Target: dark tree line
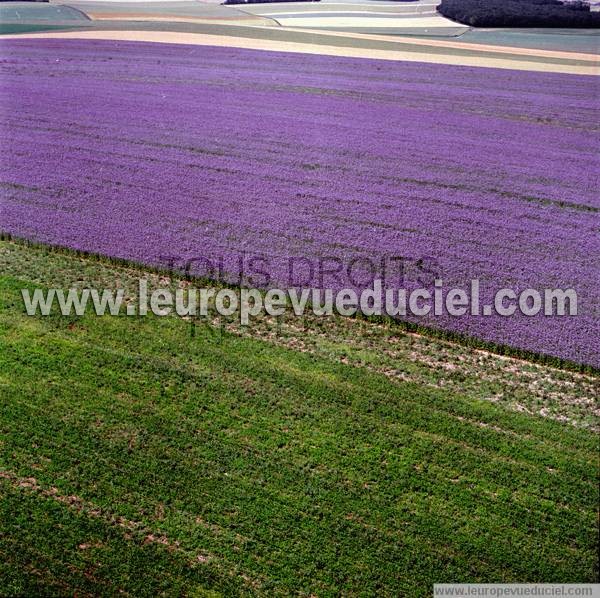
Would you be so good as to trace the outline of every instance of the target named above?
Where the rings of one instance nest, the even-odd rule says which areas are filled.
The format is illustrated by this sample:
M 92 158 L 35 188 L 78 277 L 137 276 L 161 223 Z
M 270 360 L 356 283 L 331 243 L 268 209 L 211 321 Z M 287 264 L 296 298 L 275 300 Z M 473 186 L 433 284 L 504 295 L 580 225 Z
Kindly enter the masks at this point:
M 552 27 L 575 28 L 600 28 L 600 12 L 591 12 L 589 4 L 579 0 L 568 2 L 563 2 L 559 0 L 443 0 L 437 8 L 441 14 L 451 19 L 468 25 L 482 27 Z

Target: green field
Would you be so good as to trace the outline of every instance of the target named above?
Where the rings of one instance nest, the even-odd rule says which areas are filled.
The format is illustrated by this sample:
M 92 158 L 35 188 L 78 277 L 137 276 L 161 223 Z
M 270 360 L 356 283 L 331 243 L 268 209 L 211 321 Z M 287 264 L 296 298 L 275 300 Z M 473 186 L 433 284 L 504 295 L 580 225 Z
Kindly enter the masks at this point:
M 352 319 L 260 320 L 248 332 L 216 320 L 194 325 L 174 317 L 25 316 L 20 293 L 21 287 L 131 286 L 143 274 L 172 286 L 179 280 L 97 260 L 2 240 L 0 256 L 0 595 L 183 595 L 428 596 L 434 582 L 592 582 L 598 580 L 598 492 L 597 377 L 493 355 L 437 339 L 408 334 L 399 327 Z

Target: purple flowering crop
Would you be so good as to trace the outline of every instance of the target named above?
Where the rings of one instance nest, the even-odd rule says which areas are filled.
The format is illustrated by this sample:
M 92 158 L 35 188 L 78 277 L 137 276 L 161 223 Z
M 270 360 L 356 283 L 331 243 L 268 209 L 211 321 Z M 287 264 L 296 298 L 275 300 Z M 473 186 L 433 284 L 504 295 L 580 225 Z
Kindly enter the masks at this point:
M 356 259 L 401 256 L 413 262 L 433 263 L 446 288 L 480 278 L 485 302 L 499 288 L 575 287 L 579 297 L 578 317 L 430 317 L 421 323 L 486 340 L 600 367 L 598 285 L 600 278 L 598 80 L 591 77 L 178 45 L 70 40 L 6 40 L 1 42 L 0 131 L 3 141 L 0 178 L 0 230 L 20 237 L 155 265 L 197 257 L 193 271 L 204 275 L 202 260 L 220 261 L 228 274 L 238 273 L 240 254 L 265 257 L 271 285 L 287 283 L 289 258 L 336 258 L 346 263 Z

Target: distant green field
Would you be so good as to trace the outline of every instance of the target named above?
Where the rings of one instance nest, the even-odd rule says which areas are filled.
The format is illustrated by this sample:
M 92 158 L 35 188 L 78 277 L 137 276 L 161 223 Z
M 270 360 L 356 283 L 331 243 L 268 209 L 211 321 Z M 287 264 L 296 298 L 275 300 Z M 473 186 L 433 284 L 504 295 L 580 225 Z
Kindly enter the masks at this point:
M 0 34 L 9 34 L 58 30 L 66 30 L 85 27 L 91 23 L 90 19 L 81 11 L 71 7 L 41 2 L 0 2 Z
M 0 35 L 6 35 L 20 33 L 26 33 L 57 30 L 60 31 L 72 29 L 82 29 L 82 25 L 79 24 L 75 25 L 58 25 L 42 23 L 0 23 Z
M 427 596 L 434 582 L 597 582 L 598 439 L 588 396 L 598 384 L 594 378 L 506 359 L 358 321 L 268 329 L 274 323 L 258 323 L 254 334 L 198 325 L 190 335 L 190 324 L 177 318 L 75 317 L 27 317 L 19 293 L 23 286 L 130 284 L 140 271 L 3 241 L 0 253 L 0 595 L 186 595 Z M 354 326 L 364 327 L 362 346 L 351 341 Z M 532 380 L 550 386 L 541 395 Z M 439 383 L 445 370 L 448 386 Z

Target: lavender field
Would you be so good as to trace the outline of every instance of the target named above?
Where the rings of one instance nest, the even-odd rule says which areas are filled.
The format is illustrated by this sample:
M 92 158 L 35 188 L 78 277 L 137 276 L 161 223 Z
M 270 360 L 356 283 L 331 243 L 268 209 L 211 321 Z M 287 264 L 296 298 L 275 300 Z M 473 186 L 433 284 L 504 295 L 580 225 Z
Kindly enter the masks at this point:
M 234 278 L 242 258 L 263 257 L 272 284 L 288 284 L 289 258 L 337 258 L 345 264 L 398 256 L 443 278 L 445 286 L 466 285 L 473 277 L 481 280 L 483 303 L 499 288 L 575 287 L 579 298 L 578 317 L 432 317 L 420 323 L 489 341 L 598 367 L 600 255 L 598 169 L 600 106 L 597 81 L 589 77 L 191 46 L 96 41 L 15 40 L 2 42 L 0 101 L 2 148 L 0 180 L 0 231 L 14 236 L 154 265 L 179 267 L 193 257 L 195 274 L 208 274 L 208 260 Z M 318 280 L 325 286 L 348 286 L 348 280 Z

